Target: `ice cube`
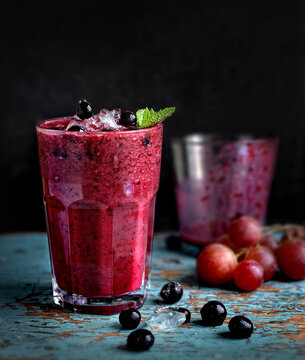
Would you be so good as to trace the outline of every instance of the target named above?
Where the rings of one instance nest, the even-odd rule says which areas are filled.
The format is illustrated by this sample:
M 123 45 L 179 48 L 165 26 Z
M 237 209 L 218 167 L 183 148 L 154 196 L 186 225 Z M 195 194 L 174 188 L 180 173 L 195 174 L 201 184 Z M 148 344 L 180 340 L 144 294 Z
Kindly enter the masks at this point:
M 76 126 L 81 126 L 81 122 L 82 123 L 84 122 L 76 115 L 74 116 L 73 116 L 66 128 L 66 130 L 69 130 L 71 127 Z
M 153 330 L 170 331 L 175 329 L 179 326 L 183 324 L 185 322 L 186 318 L 185 314 L 171 309 L 164 308 L 149 317 L 146 321 L 147 326 L 151 328 Z
M 121 109 L 117 108 L 116 108 L 112 110 L 111 113 L 115 120 L 118 121 L 120 120 L 121 116 Z
M 110 111 L 106 109 L 102 109 L 102 110 L 91 118 L 90 117 L 90 122 L 91 126 L 97 130 L 120 130 L 124 128 L 118 123 L 120 116 L 120 115 L 117 110 L 117 109 Z
M 76 115 L 73 117 L 67 126 L 66 130 L 69 130 L 73 126 L 77 125 L 83 127 L 85 131 L 90 131 L 88 132 L 97 131 L 105 131 L 110 130 L 114 131 L 127 129 L 125 127 L 119 124 L 121 113 L 121 109 L 114 109 L 110 111 L 106 109 L 102 109 L 95 115 L 89 118 L 82 120 Z

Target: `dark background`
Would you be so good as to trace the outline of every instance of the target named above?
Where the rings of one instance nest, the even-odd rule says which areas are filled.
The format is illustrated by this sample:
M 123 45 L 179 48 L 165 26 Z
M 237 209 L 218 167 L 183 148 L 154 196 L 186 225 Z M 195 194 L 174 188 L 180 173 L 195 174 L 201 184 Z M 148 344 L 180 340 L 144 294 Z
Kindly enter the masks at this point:
M 171 137 L 194 131 L 257 131 L 272 132 L 279 135 L 281 140 L 278 164 L 269 208 L 268 221 L 303 221 L 305 213 L 305 148 L 304 137 L 305 109 L 304 105 L 305 93 L 305 3 L 301 1 L 202 1 L 156 0 L 152 1 L 129 1 L 122 4 L 115 1 L 86 1 L 81 4 L 33 1 L 25 2 L 10 1 L 9 8 L 2 11 L 1 21 L 0 78 L 0 117 L 1 121 L 0 142 L 0 195 L 1 207 L 0 232 L 45 229 L 35 134 L 35 124 L 42 119 L 75 113 L 77 99 L 86 97 L 96 109 L 118 107 L 135 110 L 144 106 L 158 108 L 176 105 L 176 115 L 166 122 L 161 181 L 156 210 L 156 229 L 176 229 L 176 214 L 171 182 L 168 144 Z

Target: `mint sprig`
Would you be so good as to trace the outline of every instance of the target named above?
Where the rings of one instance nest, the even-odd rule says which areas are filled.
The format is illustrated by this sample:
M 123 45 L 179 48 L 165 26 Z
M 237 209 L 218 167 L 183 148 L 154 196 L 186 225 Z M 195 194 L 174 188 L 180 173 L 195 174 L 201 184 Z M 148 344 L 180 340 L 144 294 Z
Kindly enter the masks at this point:
M 171 107 L 159 110 L 160 111 L 155 111 L 152 109 L 149 110 L 147 107 L 144 109 L 139 109 L 136 113 L 137 123 L 137 127 L 142 128 L 144 128 L 151 127 L 158 123 L 163 121 L 167 118 L 171 116 L 175 111 L 175 107 Z

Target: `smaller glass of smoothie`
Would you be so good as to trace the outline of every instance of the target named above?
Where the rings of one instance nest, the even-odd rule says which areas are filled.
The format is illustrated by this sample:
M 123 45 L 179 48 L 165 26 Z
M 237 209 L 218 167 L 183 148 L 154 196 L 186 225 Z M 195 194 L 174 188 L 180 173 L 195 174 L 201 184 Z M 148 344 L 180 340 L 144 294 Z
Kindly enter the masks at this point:
M 256 138 L 248 135 L 228 136 L 195 134 L 172 140 L 171 145 L 173 157 L 175 177 L 175 193 L 179 223 L 180 238 L 191 244 L 201 246 L 216 241 L 217 237 L 227 232 L 230 221 L 242 215 L 252 216 L 264 224 L 277 151 L 278 139 L 274 137 Z
M 53 297 L 56 304 L 78 311 L 105 314 L 114 314 L 131 307 L 140 307 L 144 302 L 148 292 L 154 217 L 155 199 L 159 184 L 163 125 L 159 123 L 174 110 L 159 113 L 152 110 L 139 110 L 136 115 L 130 111 L 123 112 L 119 109 L 110 110 L 103 109 L 93 116 L 91 107 L 85 100 L 79 102 L 78 113 L 72 117 L 51 119 L 41 123 L 36 127 L 37 132 L 39 155 L 52 270 Z

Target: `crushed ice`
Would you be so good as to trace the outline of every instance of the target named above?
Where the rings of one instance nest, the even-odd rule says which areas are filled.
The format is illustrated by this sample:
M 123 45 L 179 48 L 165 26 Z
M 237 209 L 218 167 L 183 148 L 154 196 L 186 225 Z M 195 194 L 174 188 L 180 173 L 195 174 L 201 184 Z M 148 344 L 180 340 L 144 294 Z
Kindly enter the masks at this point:
M 165 307 L 159 309 L 146 320 L 146 322 L 147 326 L 151 328 L 153 330 L 169 331 L 174 330 L 185 322 L 186 318 L 185 314 L 174 310 L 173 308 Z
M 73 126 L 79 126 L 83 127 L 85 131 L 90 131 L 88 132 L 97 131 L 108 131 L 106 130 L 114 131 L 123 130 L 127 128 L 119 124 L 119 122 L 121 115 L 121 109 L 114 109 L 110 111 L 106 109 L 101 109 L 98 113 L 87 119 L 82 120 L 76 115 L 73 117 L 67 126 L 66 130 L 69 130 Z

